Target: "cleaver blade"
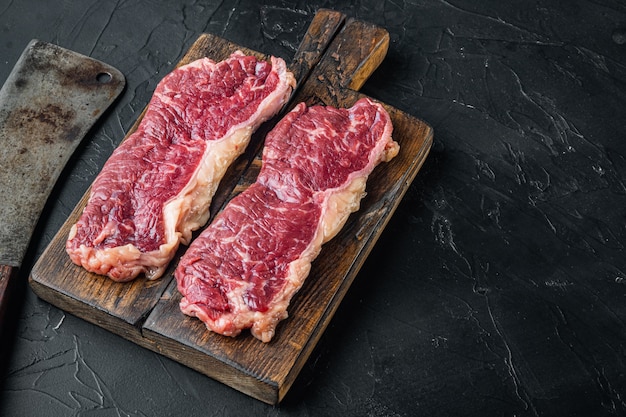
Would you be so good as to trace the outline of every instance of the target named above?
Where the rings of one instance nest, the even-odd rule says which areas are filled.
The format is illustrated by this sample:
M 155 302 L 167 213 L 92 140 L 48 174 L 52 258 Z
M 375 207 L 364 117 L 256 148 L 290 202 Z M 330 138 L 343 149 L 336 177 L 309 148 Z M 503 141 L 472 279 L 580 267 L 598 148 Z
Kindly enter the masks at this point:
M 17 274 L 29 245 L 32 234 L 51 191 L 62 170 L 79 143 L 96 121 L 118 96 L 125 86 L 125 79 L 122 73 L 110 65 L 56 45 L 35 39 L 28 44 L 0 91 L 0 189 L 2 193 L 0 200 L 0 328 L 4 322 L 10 278 Z

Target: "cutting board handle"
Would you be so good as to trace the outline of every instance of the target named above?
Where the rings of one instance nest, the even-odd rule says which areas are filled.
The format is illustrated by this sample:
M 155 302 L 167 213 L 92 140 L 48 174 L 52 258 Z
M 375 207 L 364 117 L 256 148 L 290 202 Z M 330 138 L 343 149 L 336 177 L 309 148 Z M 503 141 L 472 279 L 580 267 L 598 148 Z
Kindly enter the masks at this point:
M 385 29 L 367 22 L 353 19 L 348 19 L 341 31 L 335 37 L 327 49 L 324 55 L 312 72 L 306 83 L 302 88 L 302 97 L 316 97 L 325 105 L 346 106 L 346 101 L 353 101 L 347 98 L 351 95 L 356 98 L 356 93 L 384 60 L 389 46 L 389 34 Z M 308 105 L 317 104 L 309 101 Z
M 334 10 L 326 9 L 319 9 L 310 24 L 289 67 L 296 79 L 298 86 L 306 81 L 310 73 L 319 61 L 334 37 L 341 28 L 345 21 L 346 16 L 342 13 Z
M 370 23 L 357 20 L 351 20 L 346 25 L 344 29 L 330 46 L 327 52 L 327 59 L 333 59 L 337 66 L 338 86 L 358 91 L 384 60 L 388 51 L 390 37 L 388 32 L 383 28 Z

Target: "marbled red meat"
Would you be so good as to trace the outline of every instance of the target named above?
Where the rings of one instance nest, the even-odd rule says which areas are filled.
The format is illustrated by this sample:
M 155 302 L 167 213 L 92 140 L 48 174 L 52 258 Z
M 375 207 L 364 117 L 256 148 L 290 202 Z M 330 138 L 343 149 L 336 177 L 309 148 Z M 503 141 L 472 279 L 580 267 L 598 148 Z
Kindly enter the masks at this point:
M 267 136 L 262 158 L 263 164 L 256 182 L 229 202 L 227 206 L 190 246 L 180 261 L 175 273 L 179 290 L 183 296 L 180 306 L 184 313 L 201 319 L 210 330 L 229 336 L 237 336 L 243 329 L 250 328 L 253 335 L 264 342 L 272 340 L 278 322 L 287 317 L 287 306 L 309 273 L 312 261 L 317 257 L 323 243 L 334 237 L 343 226 L 350 213 L 358 210 L 368 176 L 379 162 L 391 160 L 398 152 L 399 146 L 391 137 L 392 125 L 388 114 L 380 104 L 364 98 L 348 110 L 319 106 L 307 107 L 301 103 L 281 121 Z
M 158 84 L 144 116 L 136 131 L 115 150 L 92 185 L 89 200 L 80 218 L 71 230 L 65 247 L 72 261 L 92 272 L 108 276 L 117 281 L 129 281 L 144 272 L 151 280 L 161 275 L 181 242 L 187 245 L 193 232 L 208 221 L 210 202 L 224 173 L 233 160 L 244 151 L 254 130 L 263 122 L 278 112 L 287 100 L 296 82 L 282 59 L 272 57 L 269 63 L 238 52 L 218 64 L 205 57 L 174 70 Z

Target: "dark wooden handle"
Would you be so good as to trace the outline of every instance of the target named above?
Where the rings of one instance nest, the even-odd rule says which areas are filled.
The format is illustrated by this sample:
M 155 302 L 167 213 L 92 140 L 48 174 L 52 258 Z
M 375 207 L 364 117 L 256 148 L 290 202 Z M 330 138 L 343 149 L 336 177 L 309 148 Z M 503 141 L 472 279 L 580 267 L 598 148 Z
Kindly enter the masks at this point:
M 5 327 L 5 316 L 8 303 L 9 305 L 10 289 L 9 284 L 11 279 L 15 274 L 16 268 L 6 265 L 0 265 L 0 335 Z

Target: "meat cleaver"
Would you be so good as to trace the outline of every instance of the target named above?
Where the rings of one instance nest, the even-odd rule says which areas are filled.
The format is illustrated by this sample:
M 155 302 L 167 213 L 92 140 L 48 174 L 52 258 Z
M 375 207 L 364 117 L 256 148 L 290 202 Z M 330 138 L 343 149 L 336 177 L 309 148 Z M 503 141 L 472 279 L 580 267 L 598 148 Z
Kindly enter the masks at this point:
M 109 65 L 94 59 L 43 41 L 32 40 L 27 46 L 0 91 L 0 220 L 0 332 L 2 331 L 9 295 L 9 282 L 18 273 L 36 225 L 50 193 L 65 164 L 82 139 L 95 122 L 123 90 L 125 83 L 124 74 Z

